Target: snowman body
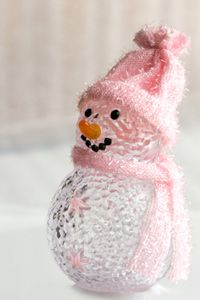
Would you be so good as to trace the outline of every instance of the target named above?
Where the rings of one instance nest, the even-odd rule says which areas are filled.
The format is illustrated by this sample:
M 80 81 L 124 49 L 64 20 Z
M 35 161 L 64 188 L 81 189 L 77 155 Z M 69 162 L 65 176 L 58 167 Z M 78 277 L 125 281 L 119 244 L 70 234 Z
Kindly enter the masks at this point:
M 153 197 L 156 197 L 156 190 L 151 182 L 131 177 L 117 176 L 114 174 L 106 174 L 94 169 L 76 168 L 61 184 L 53 200 L 52 206 L 49 212 L 48 231 L 49 242 L 57 262 L 63 271 L 79 286 L 91 290 L 113 292 L 138 291 L 147 289 L 155 283 L 142 273 L 138 273 L 131 269 L 131 263 L 133 259 L 149 214 Z M 170 261 L 170 224 L 165 238 L 165 242 L 168 249 L 167 254 L 156 280 L 162 278 L 166 273 L 169 267 Z M 167 209 L 167 194 L 163 193 L 160 203 L 160 215 L 156 215 L 166 223 L 169 218 L 169 213 Z M 150 250 L 154 251 L 154 244 Z

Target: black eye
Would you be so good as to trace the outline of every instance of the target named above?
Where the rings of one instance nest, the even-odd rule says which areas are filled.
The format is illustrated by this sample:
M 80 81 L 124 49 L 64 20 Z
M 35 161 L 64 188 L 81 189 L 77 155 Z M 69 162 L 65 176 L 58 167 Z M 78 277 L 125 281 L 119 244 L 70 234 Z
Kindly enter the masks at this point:
M 92 115 L 92 110 L 93 109 L 89 108 L 85 111 L 85 116 L 88 117 Z
M 116 120 L 120 115 L 120 111 L 118 110 L 113 110 L 110 115 L 110 117 L 114 120 Z

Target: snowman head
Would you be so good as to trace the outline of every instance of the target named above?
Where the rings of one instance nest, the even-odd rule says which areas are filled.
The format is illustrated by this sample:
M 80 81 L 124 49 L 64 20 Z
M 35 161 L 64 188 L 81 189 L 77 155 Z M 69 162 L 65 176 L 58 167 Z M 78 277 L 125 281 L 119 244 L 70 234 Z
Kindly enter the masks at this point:
M 139 47 L 139 50 L 129 52 L 123 57 L 118 62 L 107 74 L 107 75 L 92 85 L 88 87 L 81 97 L 79 104 L 81 114 L 78 123 L 78 143 L 81 147 L 85 147 L 92 151 L 98 152 L 108 155 L 117 155 L 121 157 L 145 159 L 156 157 L 157 153 L 165 146 L 172 146 L 175 142 L 178 130 L 177 107 L 182 99 L 184 90 L 185 78 L 184 69 L 178 56 L 188 47 L 188 40 L 185 35 L 177 31 L 161 26 L 159 27 L 146 27 L 137 33 L 134 40 Z
M 127 109 L 128 108 L 119 102 L 117 103 L 110 102 L 105 99 L 101 99 L 95 102 L 93 98 L 89 100 L 83 101 L 80 105 L 80 115 L 77 124 L 77 144 L 82 148 L 88 149 L 88 151 L 98 152 L 99 155 L 106 155 L 129 159 L 146 160 L 154 158 L 162 149 L 161 135 L 159 131 L 143 117 L 139 115 L 136 111 Z

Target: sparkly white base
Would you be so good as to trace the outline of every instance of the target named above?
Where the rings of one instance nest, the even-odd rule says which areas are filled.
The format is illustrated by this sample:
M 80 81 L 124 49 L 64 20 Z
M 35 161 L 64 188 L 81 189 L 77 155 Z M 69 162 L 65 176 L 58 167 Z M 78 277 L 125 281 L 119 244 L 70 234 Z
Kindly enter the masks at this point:
M 130 264 L 133 259 L 135 250 L 139 241 L 139 235 L 147 214 L 148 209 L 155 191 L 153 186 L 150 182 L 139 180 L 134 178 L 118 177 L 112 174 L 102 174 L 93 169 L 83 169 L 79 168 L 74 170 L 61 184 L 53 200 L 52 206 L 49 212 L 48 229 L 48 239 L 56 260 L 63 271 L 80 287 L 90 290 L 106 292 L 142 291 L 152 286 L 156 282 L 152 282 L 142 274 L 137 274 L 130 269 Z M 160 273 L 158 279 L 164 276 L 168 268 L 168 263 L 166 263 Z

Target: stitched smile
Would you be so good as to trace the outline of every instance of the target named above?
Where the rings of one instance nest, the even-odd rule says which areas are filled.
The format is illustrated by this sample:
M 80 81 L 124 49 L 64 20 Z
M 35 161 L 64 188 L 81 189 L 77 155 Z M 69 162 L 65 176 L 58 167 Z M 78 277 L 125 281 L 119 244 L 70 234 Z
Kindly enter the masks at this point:
M 105 150 L 107 146 L 111 145 L 112 143 L 112 139 L 108 138 L 105 138 L 103 143 L 99 143 L 99 145 L 92 144 L 90 140 L 89 140 L 83 135 L 81 135 L 81 139 L 85 142 L 85 145 L 89 148 L 91 148 L 94 152 L 98 152 L 100 150 Z

